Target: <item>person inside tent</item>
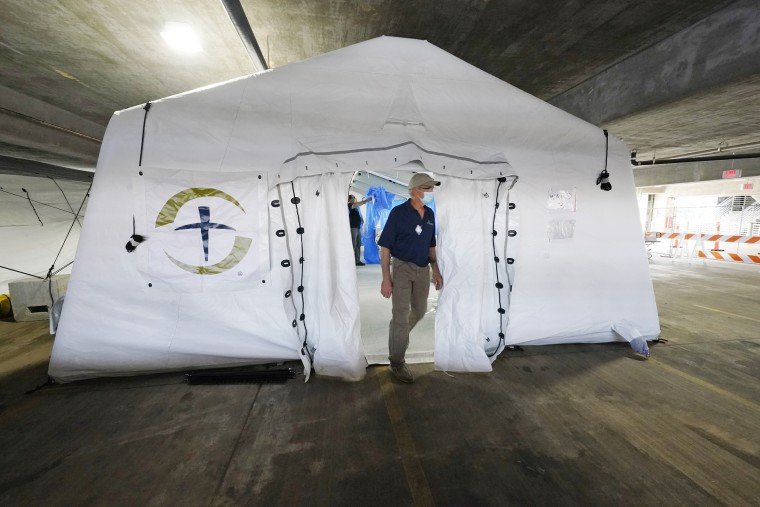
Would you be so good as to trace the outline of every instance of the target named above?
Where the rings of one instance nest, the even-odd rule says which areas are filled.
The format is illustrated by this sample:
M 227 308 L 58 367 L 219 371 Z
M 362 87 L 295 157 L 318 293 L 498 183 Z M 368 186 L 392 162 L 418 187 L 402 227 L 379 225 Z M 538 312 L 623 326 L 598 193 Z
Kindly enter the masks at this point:
M 396 379 L 409 384 L 415 380 L 405 363 L 405 355 L 409 342 L 409 332 L 426 313 L 432 267 L 432 281 L 438 291 L 443 287 L 443 280 L 436 261 L 435 216 L 433 210 L 424 204 L 431 201 L 434 187 L 441 184 L 425 173 L 415 173 L 408 185 L 411 198 L 392 209 L 379 239 L 382 273 L 381 294 L 386 298 L 392 297 L 392 317 L 389 327 L 389 355 L 391 372 Z
M 355 196 L 349 194 L 348 199 L 348 204 L 350 228 L 356 266 L 363 266 L 366 264 L 361 261 L 360 253 L 361 249 L 361 227 L 363 223 L 363 219 L 358 209 L 358 207 L 372 200 L 371 197 L 357 202 Z

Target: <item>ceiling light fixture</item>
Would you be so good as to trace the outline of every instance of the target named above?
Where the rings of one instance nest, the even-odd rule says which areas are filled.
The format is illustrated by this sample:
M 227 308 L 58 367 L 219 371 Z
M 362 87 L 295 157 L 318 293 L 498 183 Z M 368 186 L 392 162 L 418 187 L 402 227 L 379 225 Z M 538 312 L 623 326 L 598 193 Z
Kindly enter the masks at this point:
M 168 22 L 164 24 L 164 29 L 161 33 L 162 37 L 173 50 L 185 53 L 196 53 L 202 51 L 202 47 L 199 40 L 192 27 L 186 23 L 172 22 Z

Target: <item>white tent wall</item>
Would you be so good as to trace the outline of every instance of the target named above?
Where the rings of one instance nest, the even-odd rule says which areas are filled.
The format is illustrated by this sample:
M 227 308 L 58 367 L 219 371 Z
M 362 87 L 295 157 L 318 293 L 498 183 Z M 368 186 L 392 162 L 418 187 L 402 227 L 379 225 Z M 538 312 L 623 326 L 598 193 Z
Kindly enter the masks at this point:
M 77 210 L 82 218 L 87 208 L 86 199 L 89 183 L 53 179 L 45 177 L 0 174 L 0 265 L 14 270 L 0 269 L 0 294 L 8 293 L 8 282 L 29 277 L 17 271 L 44 278 L 55 261 L 53 272 L 61 270 L 59 274 L 69 274 L 72 267 L 63 267 L 73 261 L 81 229 L 80 222 L 73 219 Z
M 594 183 L 605 164 L 605 138 L 601 130 L 547 104 L 422 41 L 383 37 L 261 74 L 157 101 L 146 112 L 141 106 L 114 114 L 104 141 L 84 231 L 51 362 L 51 375 L 60 380 L 194 367 L 300 358 L 308 365 L 313 353 L 315 372 L 357 379 L 363 372 L 355 272 L 352 268 L 345 199 L 351 174 L 356 170 L 389 171 L 417 160 L 445 182 L 438 192 L 439 245 L 445 281 L 436 322 L 436 363 L 439 369 L 489 371 L 493 346 L 617 340 L 611 326 L 623 320 L 649 338 L 660 332 L 638 217 L 631 170 L 624 144 L 611 138 L 607 163 L 614 189 L 603 193 Z M 135 212 L 134 179 L 140 170 L 197 173 L 198 181 L 213 181 L 216 173 L 233 195 L 235 178 L 247 181 L 255 174 L 268 186 L 267 202 L 245 204 L 268 224 L 269 277 L 228 292 L 175 293 L 150 289 L 136 264 L 142 250 L 158 249 L 150 237 L 134 256 L 123 251 Z M 518 206 L 508 217 L 504 200 L 495 228 L 518 230 L 515 238 L 496 237 L 501 258 L 514 257 L 514 266 L 499 266 L 501 281 L 508 274 L 515 290 L 499 303 L 492 247 L 493 209 L 471 194 L 495 187 L 498 177 L 519 176 L 509 198 Z M 549 211 L 551 189 L 569 189 L 577 198 L 577 211 Z M 574 221 L 573 237 L 549 240 L 549 224 L 558 220 Z M 295 190 L 299 210 L 290 202 Z M 498 304 L 509 311 L 499 318 Z M 282 227 L 286 239 L 275 234 Z
M 611 175 L 612 191 L 604 192 L 595 184 L 597 175 L 605 165 L 605 145 L 603 136 L 597 135 L 592 146 L 587 146 L 585 153 L 557 152 L 533 153 L 524 158 L 520 152 L 512 152 L 510 160 L 521 178 L 514 189 L 514 199 L 521 212 L 520 242 L 515 265 L 515 275 L 507 334 L 507 344 L 542 344 L 614 341 L 620 339 L 611 329 L 616 322 L 631 321 L 646 339 L 653 339 L 660 333 L 656 306 L 638 214 L 632 173 L 625 145 L 615 138 L 610 140 L 607 168 Z M 577 212 L 553 212 L 547 206 L 550 188 L 575 188 L 577 192 Z M 549 239 L 549 225 L 554 220 L 574 220 L 573 238 L 569 239 Z M 579 137 L 578 143 L 588 143 Z
M 290 323 L 296 316 L 286 310 L 284 294 L 292 282 L 289 273 L 267 271 L 263 280 L 250 281 L 242 290 L 218 291 L 203 285 L 174 291 L 154 284 L 140 272 L 140 256 L 154 239 L 150 236 L 134 253 L 127 253 L 124 246 L 133 230 L 133 217 L 140 214 L 139 201 L 135 199 L 135 182 L 155 171 L 151 166 L 139 166 L 140 139 L 143 111 L 136 109 L 110 123 L 101 153 L 93 186 L 90 211 L 86 219 L 50 363 L 50 375 L 62 382 L 97 376 L 129 375 L 195 367 L 232 366 L 263 362 L 299 359 L 300 339 Z M 266 248 L 267 257 L 281 258 L 288 255 L 287 246 L 273 241 L 275 230 L 281 228 L 276 219 L 271 228 L 265 200 L 259 208 L 264 210 L 265 233 L 272 249 Z M 186 171 L 197 175 L 200 179 L 213 177 L 207 171 Z M 276 190 L 264 190 L 268 200 L 276 198 Z M 145 235 L 146 222 L 137 224 L 137 232 Z

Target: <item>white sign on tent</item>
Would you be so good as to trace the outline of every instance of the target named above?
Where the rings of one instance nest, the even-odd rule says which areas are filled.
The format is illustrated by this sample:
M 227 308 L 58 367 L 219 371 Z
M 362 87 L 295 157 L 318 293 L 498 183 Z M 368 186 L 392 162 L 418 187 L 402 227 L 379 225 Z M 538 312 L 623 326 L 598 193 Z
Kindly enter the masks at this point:
M 147 282 L 155 289 L 182 292 L 212 292 L 250 289 L 252 282 L 269 276 L 268 239 L 266 221 L 266 186 L 255 174 L 221 173 L 143 169 L 135 181 L 136 231 L 147 238 L 136 252 L 139 256 L 138 269 Z

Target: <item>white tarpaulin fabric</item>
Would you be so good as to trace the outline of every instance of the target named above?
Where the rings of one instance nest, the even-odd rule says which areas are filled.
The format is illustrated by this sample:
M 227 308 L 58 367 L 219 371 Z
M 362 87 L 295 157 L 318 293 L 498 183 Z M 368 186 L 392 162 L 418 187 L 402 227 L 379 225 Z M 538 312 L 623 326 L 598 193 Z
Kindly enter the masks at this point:
M 136 249 L 138 270 L 155 289 L 182 292 L 212 292 L 244 290 L 269 275 L 269 259 L 266 186 L 256 174 L 245 175 L 196 171 L 169 171 L 144 168 L 135 177 L 135 218 L 140 230 L 148 238 L 143 247 Z
M 438 244 L 445 283 L 436 313 L 435 360 L 437 368 L 456 371 L 486 371 L 506 345 L 612 341 L 623 339 L 616 331 L 624 321 L 627 334 L 653 339 L 660 332 L 626 146 L 597 128 L 555 108 L 422 41 L 383 37 L 264 73 L 172 97 L 114 114 L 103 143 L 87 216 L 51 360 L 50 375 L 59 380 L 300 358 L 309 371 L 352 379 L 361 378 L 365 364 L 361 348 L 355 272 L 344 268 L 352 262 L 345 198 L 354 171 L 390 171 L 415 162 L 444 182 L 436 192 Z M 149 238 L 130 255 L 123 245 L 134 229 Z M 235 267 L 213 274 L 231 253 L 245 250 L 239 242 L 251 240 L 246 256 L 234 255 Z M 594 182 L 602 169 L 608 168 L 612 190 L 604 193 Z
M 356 270 L 345 268 L 354 262 L 345 203 L 347 190 L 352 177 L 351 173 L 324 173 L 317 176 L 298 178 L 294 182 L 278 185 L 280 206 L 284 219 L 288 255 L 279 261 L 281 271 L 283 259 L 291 262 L 293 276 L 291 301 L 297 315 L 296 326 L 300 337 L 306 345 L 307 355 L 313 358 L 320 374 L 358 380 L 363 376 L 366 365 L 359 332 L 360 324 Z
M 87 208 L 86 199 L 89 183 L 55 180 L 50 178 L 0 174 L 0 260 L 0 276 L 0 294 L 8 293 L 8 282 L 29 277 L 23 273 L 44 278 L 52 267 L 61 274 L 69 274 L 72 268 L 66 266 L 73 262 L 81 227 L 80 222 Z M 78 221 L 73 219 L 78 211 L 80 217 Z
M 508 192 L 515 178 L 510 177 L 501 182 L 496 180 L 467 180 L 449 177 L 440 177 L 442 184 L 436 194 L 439 264 L 447 287 L 439 296 L 436 319 L 435 363 L 442 369 L 454 371 L 491 371 L 491 362 L 504 347 L 509 293 L 508 263 L 504 253 L 507 241 Z

